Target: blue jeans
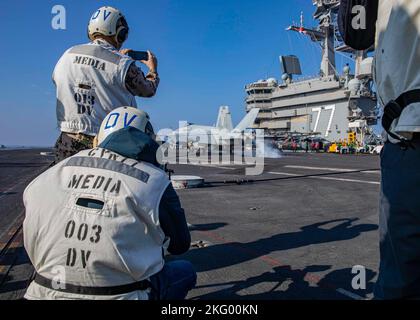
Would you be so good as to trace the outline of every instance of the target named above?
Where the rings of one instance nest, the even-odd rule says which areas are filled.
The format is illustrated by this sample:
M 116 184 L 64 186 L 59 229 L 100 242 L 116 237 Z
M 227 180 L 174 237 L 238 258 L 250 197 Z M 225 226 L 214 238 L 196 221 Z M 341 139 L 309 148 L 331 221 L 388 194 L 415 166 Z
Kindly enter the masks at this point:
M 184 300 L 190 290 L 194 288 L 196 284 L 196 273 L 191 262 L 181 260 L 177 261 L 173 261 L 165 263 L 164 268 L 158 273 L 149 278 L 152 285 L 152 290 L 149 296 L 150 300 Z
M 375 299 L 420 299 L 420 293 L 420 173 L 418 166 L 420 158 L 420 138 L 412 142 L 414 148 L 403 149 L 398 145 L 386 143 L 381 155 L 382 178 L 380 212 L 380 253 L 381 257 L 378 280 L 375 289 Z

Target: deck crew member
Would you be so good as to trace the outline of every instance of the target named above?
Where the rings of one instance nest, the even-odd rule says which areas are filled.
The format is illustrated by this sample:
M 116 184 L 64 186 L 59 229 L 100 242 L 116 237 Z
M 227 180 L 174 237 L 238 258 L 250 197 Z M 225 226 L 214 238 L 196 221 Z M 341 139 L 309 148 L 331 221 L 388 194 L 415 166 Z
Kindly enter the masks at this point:
M 381 170 L 382 170 L 381 195 L 380 195 L 380 265 L 374 296 L 379 299 L 420 299 L 420 171 L 418 167 L 420 161 L 420 2 L 416 0 L 364 0 L 365 1 L 345 0 L 341 1 L 340 14 L 343 28 L 343 37 L 348 45 L 359 50 L 367 49 L 375 43 L 374 74 L 379 103 L 385 108 L 382 120 L 386 142 L 381 154 Z M 363 28 L 354 29 L 354 23 L 358 19 L 349 13 L 358 5 L 358 11 L 364 12 Z M 364 6 L 364 10 L 360 11 L 360 5 Z
M 142 62 L 150 69 L 146 77 L 134 60 L 127 56 L 128 49 L 119 50 L 128 37 L 129 29 L 128 24 L 120 11 L 108 6 L 99 8 L 92 16 L 88 26 L 88 35 L 91 43 L 75 46 L 67 50 L 59 60 L 53 72 L 53 81 L 56 87 L 57 102 L 56 111 L 58 127 L 61 133 L 55 145 L 56 153 L 56 163 L 82 150 L 92 148 L 93 139 L 97 134 L 102 121 L 109 112 L 120 106 L 136 106 L 135 96 L 144 97 L 151 97 L 155 95 L 159 82 L 156 57 L 149 51 L 149 59 Z
M 179 260 L 164 263 L 164 250 L 174 255 L 182 254 L 189 250 L 191 239 L 184 213 L 179 200 L 165 172 L 157 163 L 156 154 L 159 146 L 153 139 L 154 133 L 147 114 L 135 108 L 123 107 L 113 111 L 103 121 L 98 137 L 99 147 L 81 152 L 62 161 L 39 176 L 25 189 L 24 196 L 26 215 L 23 227 L 25 248 L 36 271 L 36 276 L 26 292 L 25 299 L 73 299 L 182 300 L 195 285 L 197 276 L 190 262 Z

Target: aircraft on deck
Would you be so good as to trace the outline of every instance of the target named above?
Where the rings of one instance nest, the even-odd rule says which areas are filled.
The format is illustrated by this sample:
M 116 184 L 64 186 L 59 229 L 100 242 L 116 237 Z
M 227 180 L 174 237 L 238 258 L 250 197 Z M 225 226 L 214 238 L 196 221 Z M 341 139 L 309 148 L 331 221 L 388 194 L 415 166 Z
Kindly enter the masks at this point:
M 225 145 L 230 144 L 232 140 L 241 139 L 244 134 L 248 134 L 250 129 L 252 129 L 259 112 L 258 108 L 253 109 L 242 119 L 238 125 L 234 128 L 232 122 L 231 114 L 228 106 L 221 106 L 219 112 L 217 122 L 215 126 L 211 126 L 190 124 L 175 131 L 170 135 L 168 137 L 167 142 L 172 143 L 187 144 L 196 146 L 201 145 Z

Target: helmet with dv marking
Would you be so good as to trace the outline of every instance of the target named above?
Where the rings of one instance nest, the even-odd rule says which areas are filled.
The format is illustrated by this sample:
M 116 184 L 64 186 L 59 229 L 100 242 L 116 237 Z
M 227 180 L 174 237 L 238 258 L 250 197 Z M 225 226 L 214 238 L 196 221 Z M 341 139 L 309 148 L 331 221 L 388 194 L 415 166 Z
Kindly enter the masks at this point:
M 91 17 L 88 26 L 88 33 L 89 39 L 93 41 L 96 35 L 101 35 L 113 37 L 116 42 L 121 45 L 128 37 L 129 28 L 125 18 L 121 12 L 117 9 L 109 6 L 105 6 L 98 9 Z
M 110 135 L 115 132 L 121 129 L 128 127 L 133 127 L 147 134 L 152 137 L 154 136 L 154 131 L 153 127 L 150 122 L 150 118 L 148 114 L 141 110 L 131 107 L 121 107 L 114 110 L 106 116 L 101 125 L 98 135 L 97 139 L 98 139 L 97 143 L 100 144 Z

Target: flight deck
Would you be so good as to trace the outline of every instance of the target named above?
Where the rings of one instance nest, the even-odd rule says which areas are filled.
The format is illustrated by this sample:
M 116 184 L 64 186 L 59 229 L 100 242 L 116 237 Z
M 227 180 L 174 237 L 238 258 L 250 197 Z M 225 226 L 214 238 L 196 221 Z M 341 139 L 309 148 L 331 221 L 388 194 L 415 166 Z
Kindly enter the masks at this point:
M 244 177 L 244 166 L 216 165 L 197 166 L 185 165 L 170 165 L 176 175 L 193 175 L 203 177 L 205 182 L 201 188 L 178 190 L 190 226 L 193 242 L 190 251 L 181 257 L 168 257 L 168 259 L 187 259 L 193 263 L 198 274 L 197 286 L 187 298 L 196 300 L 219 299 L 223 300 L 250 299 L 372 299 L 373 285 L 376 279 L 379 258 L 378 241 L 378 212 L 380 181 L 379 157 L 371 155 L 349 155 L 306 153 L 284 153 L 279 159 L 266 159 L 264 174 L 253 177 Z M 51 164 L 52 158 L 41 154 L 52 150 L 46 149 L 0 150 L 0 299 L 21 299 L 34 271 L 23 248 L 21 224 L 24 216 L 22 193 L 27 184 Z M 362 266 L 366 273 L 366 287 L 353 289 L 354 267 L 359 271 Z

